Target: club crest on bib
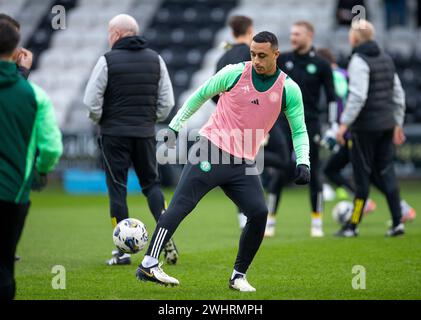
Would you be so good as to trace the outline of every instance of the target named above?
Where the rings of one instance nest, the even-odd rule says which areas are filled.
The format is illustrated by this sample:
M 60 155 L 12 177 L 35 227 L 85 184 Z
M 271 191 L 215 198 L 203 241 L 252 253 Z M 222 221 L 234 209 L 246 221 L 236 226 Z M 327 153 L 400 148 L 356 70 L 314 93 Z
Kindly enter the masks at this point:
M 199 165 L 200 169 L 204 172 L 209 172 L 211 169 L 211 165 L 209 161 L 201 161 Z

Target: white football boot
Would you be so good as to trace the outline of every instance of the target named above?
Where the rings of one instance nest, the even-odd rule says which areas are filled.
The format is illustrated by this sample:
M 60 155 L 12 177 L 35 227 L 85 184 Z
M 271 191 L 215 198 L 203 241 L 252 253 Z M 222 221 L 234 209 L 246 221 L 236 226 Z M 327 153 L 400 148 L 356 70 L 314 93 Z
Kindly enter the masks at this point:
M 323 226 L 321 217 L 316 217 L 318 218 L 312 218 L 311 225 L 311 237 L 317 238 L 324 237 Z
M 178 280 L 175 278 L 168 275 L 161 269 L 162 263 L 153 266 L 149 268 L 144 267 L 141 265 L 137 268 L 136 276 L 139 280 L 144 281 L 148 281 L 157 283 L 166 286 L 176 286 L 180 284 Z
M 276 224 L 276 216 L 274 215 L 269 214 L 267 220 L 264 236 L 267 237 L 273 237 L 275 236 Z
M 229 281 L 229 288 L 242 292 L 254 292 L 257 290 L 249 284 L 245 276 L 238 274 L 234 276 L 234 278 Z

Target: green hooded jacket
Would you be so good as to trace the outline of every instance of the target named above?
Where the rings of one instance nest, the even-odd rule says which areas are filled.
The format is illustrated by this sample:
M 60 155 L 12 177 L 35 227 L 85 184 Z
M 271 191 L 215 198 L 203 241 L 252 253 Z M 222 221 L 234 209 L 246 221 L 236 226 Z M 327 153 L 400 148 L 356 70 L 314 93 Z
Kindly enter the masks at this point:
M 0 60 L 0 200 L 15 203 L 28 203 L 33 176 L 35 168 L 39 173 L 47 173 L 53 170 L 63 152 L 61 133 L 57 125 L 52 104 L 46 93 L 37 86 L 29 82 L 19 75 L 16 64 Z M 38 154 L 36 159 L 37 150 Z

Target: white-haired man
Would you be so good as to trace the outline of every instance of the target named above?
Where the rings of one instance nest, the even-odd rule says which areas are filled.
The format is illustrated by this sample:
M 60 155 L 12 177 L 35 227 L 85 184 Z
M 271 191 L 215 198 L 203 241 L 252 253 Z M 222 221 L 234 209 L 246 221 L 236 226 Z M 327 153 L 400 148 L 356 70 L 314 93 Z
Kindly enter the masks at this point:
M 351 159 L 356 187 L 353 213 L 350 221 L 335 235 L 343 237 L 354 237 L 358 235 L 357 227 L 363 217 L 362 213 L 369 194 L 370 181 L 376 181 L 376 185 L 385 196 L 392 216 L 393 224 L 386 234 L 388 236 L 404 235 L 404 226 L 401 221 L 402 215 L 401 202 L 398 182 L 393 168 L 394 156 L 394 144 L 402 144 L 405 139 L 402 127 L 405 113 L 405 98 L 403 89 L 391 57 L 382 51 L 374 39 L 375 31 L 373 26 L 369 21 L 359 20 L 352 24 L 349 34 L 349 40 L 353 53 L 348 69 L 349 79 L 349 95 L 340 120 L 341 124 L 336 138 L 343 146 L 345 142 L 344 135 L 350 128 L 352 145 L 351 150 Z
M 99 145 L 103 156 L 110 203 L 110 211 L 113 227 L 119 222 L 129 217 L 126 199 L 128 170 L 133 165 L 153 216 L 157 221 L 165 209 L 165 200 L 161 190 L 157 170 L 155 128 L 155 122 L 165 120 L 175 103 L 171 81 L 164 61 L 156 52 L 148 48 L 144 39 L 139 36 L 139 26 L 134 18 L 125 14 L 119 14 L 109 22 L 108 31 L 108 39 L 111 50 L 100 57 L 90 77 L 85 93 L 84 102 L 88 108 L 90 118 L 100 126 Z M 178 253 L 172 238 L 163 249 L 167 263 L 175 264 L 178 258 Z M 115 250 L 111 259 L 107 261 L 108 265 L 131 264 L 130 255 Z

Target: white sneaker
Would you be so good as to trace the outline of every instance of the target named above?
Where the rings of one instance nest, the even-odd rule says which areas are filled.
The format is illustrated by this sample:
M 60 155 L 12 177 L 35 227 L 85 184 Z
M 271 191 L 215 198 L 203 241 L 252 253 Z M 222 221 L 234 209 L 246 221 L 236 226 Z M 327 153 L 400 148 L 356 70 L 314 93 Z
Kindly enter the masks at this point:
M 265 233 L 264 232 L 264 237 L 271 238 L 275 236 L 275 227 L 273 226 L 266 226 Z
M 311 229 L 311 237 L 320 238 L 320 237 L 324 237 L 324 233 L 322 227 L 320 226 L 312 226 Z
M 386 236 L 390 237 L 394 237 L 404 235 L 405 233 L 405 227 L 403 223 L 400 223 L 398 226 L 394 227 L 392 227 L 387 231 Z
M 410 206 L 405 200 L 402 200 L 401 203 L 401 208 L 402 216 L 401 221 L 404 223 L 408 222 L 412 222 L 416 217 L 416 213 L 415 209 Z
M 324 237 L 323 227 L 322 218 L 320 217 L 315 217 L 317 218 L 312 218 L 311 223 L 311 237 Z
M 264 236 L 267 237 L 273 237 L 275 236 L 276 222 L 276 217 L 272 215 L 269 215 L 268 217 L 266 226 Z
M 242 292 L 254 292 L 257 290 L 249 284 L 245 276 L 240 275 L 236 275 L 234 278 L 229 281 L 229 288 Z
M 175 286 L 179 285 L 179 281 L 175 278 L 168 275 L 161 269 L 162 263 L 161 264 L 153 266 L 149 268 L 144 267 L 141 265 L 137 268 L 136 276 L 139 280 L 144 281 L 149 281 L 157 283 L 164 285 L 168 285 Z

